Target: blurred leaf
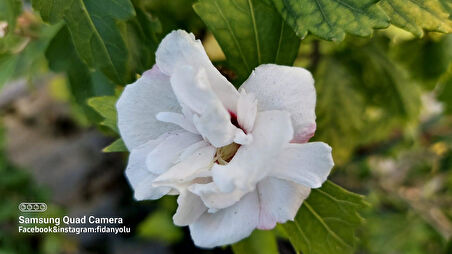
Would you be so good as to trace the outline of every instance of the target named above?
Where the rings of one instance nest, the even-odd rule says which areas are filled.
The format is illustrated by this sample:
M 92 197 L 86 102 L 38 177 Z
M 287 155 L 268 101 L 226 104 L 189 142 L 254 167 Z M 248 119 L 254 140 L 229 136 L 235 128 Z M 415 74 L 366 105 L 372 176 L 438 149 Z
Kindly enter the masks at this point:
M 391 48 L 395 52 L 397 60 L 406 66 L 412 77 L 414 79 L 420 83 L 426 88 L 430 90 L 434 88 L 442 74 L 446 72 L 449 65 L 452 61 L 452 52 L 450 49 L 452 46 L 452 35 L 445 35 L 438 39 L 429 38 L 429 37 L 423 40 L 412 40 L 401 43 Z M 412 53 L 416 51 L 416 55 Z
M 418 0 L 414 1 L 400 0 L 383 0 L 379 3 L 391 19 L 391 23 L 410 32 L 419 37 L 423 36 L 424 32 L 423 29 L 440 32 L 448 33 L 452 32 L 452 21 L 448 19 L 449 15 L 443 8 L 442 4 L 446 4 L 449 0 Z
M 438 86 L 439 87 L 438 92 L 438 99 L 442 102 L 444 103 L 445 109 L 445 113 L 448 114 L 452 114 L 452 63 L 450 68 L 448 72 L 442 77 Z
M 329 143 L 333 148 L 333 155 L 337 165 L 345 164 L 355 149 L 359 146 L 381 141 L 388 137 L 397 128 L 403 128 L 408 122 L 416 120 L 420 109 L 420 90 L 416 83 L 409 80 L 404 69 L 394 63 L 389 57 L 385 48 L 388 44 L 388 40 L 382 40 L 376 39 L 363 43 L 356 42 L 354 38 L 345 48 L 335 52 L 328 58 L 323 59 L 315 72 L 316 86 L 318 97 L 317 108 L 318 122 L 318 131 L 315 138 Z
M 136 0 L 134 4 L 138 2 L 142 8 L 150 13 L 159 19 L 162 25 L 162 34 L 165 35 L 176 29 L 181 29 L 192 32 L 196 35 L 201 34 L 205 28 L 204 24 L 194 11 L 192 7 L 193 3 L 197 0 L 160 0 L 142 1 Z
M 315 136 L 327 142 L 334 148 L 333 153 L 336 163 L 342 161 L 349 156 L 356 144 L 356 139 L 364 124 L 362 118 L 365 107 L 365 97 L 355 89 L 355 85 L 358 81 L 355 76 L 349 73 L 346 67 L 333 59 L 328 59 L 321 62 L 315 75 L 316 79 L 316 88 L 318 96 L 317 107 L 318 121 L 317 119 L 318 128 L 321 132 Z
M 137 73 L 142 73 L 147 70 L 150 69 L 155 62 L 155 52 L 159 43 L 159 39 L 157 34 L 161 33 L 161 25 L 159 21 L 151 16 L 139 7 L 136 7 L 136 17 L 127 21 L 127 44 L 131 58 L 130 64 L 133 70 Z
M 139 224 L 138 229 L 138 235 L 144 238 L 149 239 L 154 239 L 162 241 L 166 243 L 173 243 L 177 242 L 181 240 L 183 236 L 183 232 L 181 228 L 176 227 L 173 223 L 171 214 L 165 210 L 157 210 L 157 211 L 148 216 L 144 221 Z
M 35 10 L 39 12 L 42 19 L 46 22 L 53 23 L 51 24 L 58 23 L 63 18 L 64 14 L 64 13 L 70 6 L 71 2 L 75 1 L 73 0 L 32 0 L 32 6 Z
M 8 33 L 12 31 L 14 31 L 16 24 L 16 20 L 17 18 L 20 14 L 22 10 L 22 1 L 18 0 L 3 0 L 1 1 L 0 2 L 0 21 L 6 21 L 8 24 Z
M 318 36 L 323 39 L 336 41 L 340 41 L 344 39 L 346 33 L 362 36 L 368 36 L 372 34 L 374 28 L 383 28 L 389 26 L 389 20 L 381 8 L 376 4 L 379 0 L 344 0 L 340 1 L 334 0 L 272 0 L 276 7 L 288 24 L 292 27 L 299 37 L 304 37 L 308 31 Z
M 305 254 L 339 254 L 352 253 L 356 242 L 355 231 L 364 221 L 358 213 L 368 206 L 363 197 L 359 195 L 352 193 L 336 185 L 327 180 L 320 189 L 313 189 L 308 199 L 304 201 L 296 217 L 294 222 L 286 222 L 283 226 L 291 242 L 296 250 Z
M 241 80 L 246 79 L 254 68 L 263 63 L 274 63 L 288 65 L 292 65 L 298 51 L 300 40 L 286 24 L 274 8 L 271 3 L 265 0 L 239 0 L 235 1 L 223 0 L 201 0 L 193 6 L 196 12 L 203 20 L 214 35 L 224 52 L 229 64 L 238 74 Z
M 128 152 L 128 150 L 124 143 L 122 139 L 118 139 L 103 149 L 102 151 L 107 153 L 114 152 Z
M 255 230 L 249 237 L 231 246 L 234 253 L 237 254 L 275 254 L 279 253 L 276 238 L 273 232 L 269 231 Z
M 101 122 L 101 125 L 103 125 L 109 128 L 117 133 L 119 133 L 117 126 L 117 121 L 116 104 L 117 98 L 114 96 L 102 96 L 100 97 L 94 97 L 89 99 L 88 101 L 88 105 L 90 106 L 104 118 L 104 121 Z

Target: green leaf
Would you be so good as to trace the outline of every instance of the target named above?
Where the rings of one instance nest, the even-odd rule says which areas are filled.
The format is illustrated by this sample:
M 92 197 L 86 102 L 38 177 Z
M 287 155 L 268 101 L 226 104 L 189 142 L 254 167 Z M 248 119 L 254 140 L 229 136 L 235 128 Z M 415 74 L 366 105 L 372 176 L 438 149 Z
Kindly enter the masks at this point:
M 372 34 L 374 28 L 383 28 L 389 26 L 389 20 L 381 8 L 376 4 L 379 0 L 272 0 L 280 13 L 287 22 L 300 37 L 304 37 L 308 31 L 326 40 L 340 41 L 344 39 L 346 33 L 362 36 L 368 36 Z
M 90 71 L 86 66 L 79 58 L 70 38 L 68 29 L 65 25 L 51 41 L 46 51 L 46 56 L 51 69 L 56 72 L 66 72 L 69 82 L 69 88 L 77 104 L 82 106 L 82 108 L 89 120 L 96 122 L 100 120 L 98 115 L 92 108 L 87 105 L 87 99 L 96 96 L 109 95 L 113 95 L 115 85 L 108 80 L 103 74 L 98 71 Z
M 131 58 L 129 64 L 135 73 L 142 73 L 151 68 L 155 62 L 155 52 L 160 41 L 157 35 L 161 32 L 161 25 L 158 19 L 152 17 L 142 9 L 136 7 L 136 17 L 127 22 L 126 40 Z
M 106 153 L 115 152 L 127 152 L 128 150 L 125 145 L 122 139 L 119 138 L 109 145 L 102 150 L 102 151 Z
M 265 0 L 238 0 L 234 1 L 226 0 L 201 0 L 193 6 L 196 12 L 206 24 L 213 34 L 225 53 L 228 63 L 237 73 L 241 80 L 247 78 L 253 69 L 259 65 L 265 63 L 274 63 L 288 65 L 292 65 L 297 54 L 300 41 L 289 27 L 285 23 L 272 5 L 272 4 Z
M 255 230 L 249 237 L 237 243 L 232 245 L 232 249 L 235 254 L 275 254 L 279 253 L 276 238 L 273 232 L 269 231 Z
M 423 29 L 430 31 L 434 31 L 447 33 L 452 32 L 452 21 L 448 19 L 450 15 L 443 9 L 448 0 L 382 0 L 379 4 L 391 19 L 392 24 L 409 31 L 415 35 L 421 37 L 424 33 Z
M 42 19 L 46 22 L 52 23 L 52 24 L 60 22 L 64 15 L 65 10 L 69 8 L 70 4 L 73 0 L 32 0 L 32 7 L 37 11 L 40 13 Z
M 117 127 L 117 116 L 115 104 L 116 104 L 117 98 L 114 96 L 103 96 L 99 97 L 96 97 L 88 99 L 88 105 L 90 106 L 104 118 L 104 121 L 101 122 L 101 125 L 103 125 L 109 128 L 117 133 L 119 133 L 119 131 Z
M 120 84 L 124 84 L 132 79 L 132 75 L 129 70 L 127 64 L 129 57 L 125 42 L 121 33 L 121 29 L 124 29 L 124 23 L 120 22 L 132 18 L 135 14 L 133 6 L 129 0 L 102 1 L 94 0 L 70 0 L 66 1 L 56 0 L 33 0 L 33 7 L 40 12 L 43 20 L 54 23 L 64 19 L 70 32 L 73 43 L 80 57 L 89 67 L 98 69 L 114 82 Z
M 304 201 L 294 221 L 282 225 L 295 249 L 304 254 L 340 254 L 353 253 L 355 242 L 356 244 L 355 230 L 364 222 L 359 213 L 368 206 L 363 197 L 348 191 L 327 180 L 320 189 L 313 189 L 308 199 Z
M 127 19 L 133 17 L 135 13 L 132 4 L 127 0 L 108 1 L 88 0 L 72 0 L 70 7 L 65 11 L 64 19 L 68 27 L 75 47 L 80 57 L 88 66 L 96 68 L 102 72 L 113 81 L 118 84 L 124 84 L 132 79 L 127 66 L 128 56 L 127 48 L 120 31 L 120 27 L 117 21 Z

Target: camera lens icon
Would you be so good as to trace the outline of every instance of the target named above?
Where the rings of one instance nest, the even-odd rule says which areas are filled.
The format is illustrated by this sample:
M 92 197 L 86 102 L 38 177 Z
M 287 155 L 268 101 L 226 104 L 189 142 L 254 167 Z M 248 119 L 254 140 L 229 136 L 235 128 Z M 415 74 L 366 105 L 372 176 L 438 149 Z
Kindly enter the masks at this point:
M 26 202 L 19 204 L 19 206 L 18 207 L 21 212 L 43 212 L 47 210 L 47 205 L 44 203 L 24 203 Z

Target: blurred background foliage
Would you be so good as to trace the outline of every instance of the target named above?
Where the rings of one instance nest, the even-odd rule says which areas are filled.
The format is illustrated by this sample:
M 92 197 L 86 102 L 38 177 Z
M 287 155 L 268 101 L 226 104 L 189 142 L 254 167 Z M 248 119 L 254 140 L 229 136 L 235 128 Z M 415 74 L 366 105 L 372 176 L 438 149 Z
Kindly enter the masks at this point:
M 393 25 L 377 31 L 369 38 L 347 35 L 342 42 L 326 41 L 310 34 L 300 42 L 291 30 L 284 36 L 286 44 L 281 54 L 295 53 L 295 65 L 307 68 L 315 75 L 317 94 L 317 133 L 313 139 L 327 142 L 332 146 L 336 167 L 330 179 L 351 191 L 367 195 L 370 205 L 362 215 L 367 221 L 359 229 L 356 253 L 385 254 L 452 253 L 452 104 L 452 35 L 426 32 L 421 39 Z M 263 49 L 263 58 L 248 66 L 234 52 L 234 45 L 227 41 L 229 35 L 215 29 L 215 18 L 208 15 L 213 8 L 207 0 L 200 1 L 192 8 L 195 1 L 183 0 L 147 0 L 119 1 L 103 7 L 103 1 L 90 0 L 54 1 L 53 9 L 46 8 L 45 1 L 0 0 L 0 23 L 0 45 L 0 115 L 5 118 L 10 117 L 17 101 L 44 86 L 51 98 L 69 107 L 68 116 L 79 131 L 94 130 L 111 137 L 108 142 L 118 138 L 114 123 L 106 121 L 115 117 L 114 103 L 123 86 L 131 82 L 154 64 L 154 52 L 163 36 L 173 29 L 184 29 L 193 33 L 202 40 L 208 54 L 219 70 L 235 84 L 239 84 L 258 63 L 272 61 L 289 64 L 291 60 L 273 55 L 272 48 Z M 2 201 L 0 208 L 0 253 L 109 253 L 118 241 L 139 251 L 153 250 L 157 253 L 192 252 L 215 253 L 252 253 L 294 252 L 281 228 L 271 232 L 257 231 L 250 238 L 231 247 L 208 251 L 193 248 L 187 229 L 175 227 L 171 219 L 176 203 L 172 196 L 153 202 L 136 203 L 131 198 L 130 191 L 124 179 L 118 183 L 126 193 L 121 199 L 117 210 L 133 227 L 131 234 L 111 244 L 86 244 L 78 238 L 61 235 L 25 235 L 17 233 L 17 204 L 29 200 L 47 201 L 53 214 L 64 214 L 72 209 L 54 201 L 52 191 L 47 189 L 45 181 L 35 182 L 31 169 L 20 168 L 9 157 L 8 142 L 3 142 L 5 136 L 14 141 L 7 127 L 0 135 L 0 194 Z M 269 1 L 263 0 L 260 7 L 269 14 L 263 17 L 284 24 L 279 15 L 273 16 Z M 118 140 L 105 151 L 124 151 L 122 141 Z M 231 15 L 242 7 L 223 2 L 225 8 L 231 8 Z M 243 22 L 231 29 L 239 31 L 248 24 L 245 16 Z M 114 154 L 122 160 L 116 166 L 123 167 L 126 157 L 122 154 Z M 252 46 L 243 41 L 244 50 Z M 226 59 L 239 59 L 232 64 Z M 42 144 L 31 144 L 38 149 Z M 141 244 L 152 241 L 152 246 Z M 283 33 L 279 27 L 272 28 Z M 419 29 L 413 28 L 419 36 Z

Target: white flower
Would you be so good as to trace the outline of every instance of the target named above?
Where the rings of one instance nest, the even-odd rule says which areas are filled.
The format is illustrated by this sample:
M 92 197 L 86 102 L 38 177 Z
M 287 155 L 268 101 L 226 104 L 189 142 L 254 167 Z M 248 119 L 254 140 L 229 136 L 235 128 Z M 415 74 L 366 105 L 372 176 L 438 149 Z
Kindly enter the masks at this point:
M 133 189 L 137 200 L 157 199 L 165 195 L 178 195 L 178 209 L 173 218 L 175 225 L 188 226 L 195 244 L 201 247 L 211 247 L 234 243 L 248 236 L 255 228 L 270 229 L 276 225 L 293 219 L 304 199 L 309 195 L 310 188 L 319 188 L 327 177 L 333 165 L 330 146 L 321 142 L 306 143 L 315 133 L 315 105 L 316 99 L 314 81 L 309 71 L 301 68 L 267 64 L 257 67 L 239 91 L 219 73 L 209 60 L 199 40 L 195 40 L 193 35 L 179 30 L 168 34 L 161 43 L 156 53 L 156 64 L 151 70 L 147 71 L 134 83 L 126 87 L 117 104 L 119 131 L 130 153 L 126 175 Z

